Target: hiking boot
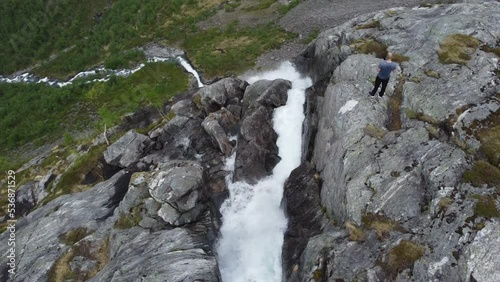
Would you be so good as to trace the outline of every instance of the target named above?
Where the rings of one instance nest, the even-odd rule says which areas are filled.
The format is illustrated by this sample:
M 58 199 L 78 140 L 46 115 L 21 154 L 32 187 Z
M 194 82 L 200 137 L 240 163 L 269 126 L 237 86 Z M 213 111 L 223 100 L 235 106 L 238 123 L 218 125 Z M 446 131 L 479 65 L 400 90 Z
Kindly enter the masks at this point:
M 384 94 L 380 93 L 379 96 L 379 97 L 383 97 Z
M 375 96 L 375 93 L 369 92 L 369 93 L 371 96 Z

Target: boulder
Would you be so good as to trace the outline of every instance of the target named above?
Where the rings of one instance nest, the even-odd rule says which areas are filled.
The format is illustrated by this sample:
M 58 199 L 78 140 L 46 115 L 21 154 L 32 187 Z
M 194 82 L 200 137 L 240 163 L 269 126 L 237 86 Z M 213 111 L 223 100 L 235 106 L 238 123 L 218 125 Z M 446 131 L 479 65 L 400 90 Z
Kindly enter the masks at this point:
M 140 134 L 136 133 L 134 130 L 130 130 L 123 136 L 114 143 L 109 146 L 104 153 L 104 159 L 108 164 L 116 166 L 127 167 L 133 163 L 138 161 L 142 156 L 148 140 L 149 140 L 147 136 Z
M 202 198 L 201 190 L 204 183 L 203 172 L 203 168 L 198 162 L 182 161 L 174 161 L 161 164 L 152 175 L 148 185 L 150 193 L 154 200 L 162 205 L 157 214 L 166 222 L 174 226 L 178 226 L 195 221 L 204 209 L 204 205 L 200 202 Z
M 225 156 L 228 157 L 232 154 L 233 147 L 230 143 L 230 141 L 226 133 L 222 127 L 217 120 L 216 117 L 210 114 L 210 115 L 206 117 L 202 124 L 202 125 L 205 130 L 211 137 L 214 142 Z
M 212 84 L 206 86 L 200 89 L 199 94 L 201 98 L 201 102 L 205 109 L 207 113 L 218 111 L 219 109 L 228 105 L 230 100 L 234 100 L 238 101 L 242 99 L 245 89 L 248 84 L 244 81 L 240 80 L 236 78 L 224 78 Z

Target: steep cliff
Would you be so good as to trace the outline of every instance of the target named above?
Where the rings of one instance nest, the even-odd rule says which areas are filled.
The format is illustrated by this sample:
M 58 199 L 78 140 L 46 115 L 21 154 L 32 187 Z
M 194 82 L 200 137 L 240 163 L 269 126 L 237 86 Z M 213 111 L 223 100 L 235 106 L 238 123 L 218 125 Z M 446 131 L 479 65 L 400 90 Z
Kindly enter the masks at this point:
M 284 260 L 288 281 L 498 281 L 500 277 L 499 220 L 499 184 L 498 141 L 500 90 L 499 66 L 500 6 L 497 2 L 478 4 L 441 5 L 409 9 L 392 9 L 355 18 L 336 28 L 321 33 L 295 61 L 299 68 L 314 79 L 316 86 L 310 89 L 304 130 L 304 160 L 314 165 L 319 174 L 320 190 L 310 185 L 286 185 L 285 200 L 311 214 L 311 203 L 298 205 L 294 190 L 307 189 L 319 195 L 321 203 L 316 204 L 316 211 L 324 216 L 322 226 L 306 234 L 297 235 L 295 221 L 303 217 L 289 211 L 290 223 L 285 239 Z M 369 96 L 379 63 L 388 52 L 392 52 L 399 66 L 392 74 L 386 94 L 383 98 Z M 290 178 L 294 179 L 307 172 L 306 166 L 301 170 L 294 171 Z M 286 243 L 300 241 L 293 253 Z

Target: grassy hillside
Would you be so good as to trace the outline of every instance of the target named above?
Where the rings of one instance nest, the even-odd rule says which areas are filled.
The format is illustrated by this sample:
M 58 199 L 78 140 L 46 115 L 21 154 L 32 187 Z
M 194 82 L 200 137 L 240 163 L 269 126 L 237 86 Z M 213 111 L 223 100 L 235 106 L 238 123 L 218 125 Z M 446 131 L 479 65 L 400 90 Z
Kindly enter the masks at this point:
M 231 10 L 235 13 L 258 13 L 273 6 L 277 15 L 281 15 L 287 11 L 273 0 L 256 1 L 252 9 L 248 9 L 249 1 L 199 0 L 91 0 L 87 1 L 65 0 L 44 1 L 40 0 L 4 0 L 0 6 L 0 36 L 6 40 L 0 40 L 0 74 L 6 75 L 29 67 L 37 76 L 66 79 L 78 72 L 100 64 L 110 68 L 121 68 L 132 67 L 145 60 L 144 54 L 135 48 L 150 42 L 156 42 L 184 49 L 197 69 L 206 77 L 236 74 L 253 66 L 257 57 L 267 50 L 278 47 L 295 36 L 278 28 L 272 23 L 249 27 L 240 25 L 237 20 L 220 27 L 201 30 L 198 24 L 220 11 Z M 51 87 L 41 84 L 0 84 L 0 128 L 2 135 L 0 142 L 0 152 L 2 156 L 10 155 L 24 144 L 42 145 L 62 137 L 64 132 L 74 132 L 99 127 L 104 123 L 110 126 L 119 121 L 121 116 L 147 104 L 158 104 L 187 88 L 188 75 L 177 65 L 159 63 L 150 65 L 128 78 L 112 78 L 109 82 L 86 84 L 82 82 L 62 88 Z M 0 157 L 0 163 L 6 163 L 6 157 Z

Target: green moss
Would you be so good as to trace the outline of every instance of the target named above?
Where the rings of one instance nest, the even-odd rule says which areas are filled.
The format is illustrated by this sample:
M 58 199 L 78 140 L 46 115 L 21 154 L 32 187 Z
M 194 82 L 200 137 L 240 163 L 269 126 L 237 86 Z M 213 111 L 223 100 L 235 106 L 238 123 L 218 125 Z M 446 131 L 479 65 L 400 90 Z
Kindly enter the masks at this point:
M 359 25 L 354 28 L 358 30 L 365 29 L 370 29 L 375 28 L 380 29 L 381 27 L 381 25 L 379 21 L 377 20 L 376 20 L 360 25 Z
M 398 273 L 405 269 L 412 267 L 416 260 L 422 257 L 425 251 L 425 248 L 410 241 L 402 240 L 398 245 L 391 249 L 388 253 L 387 266 L 389 273 L 392 278 L 396 277 Z
M 114 227 L 114 228 L 119 229 L 126 229 L 131 228 L 138 225 L 142 218 L 141 212 L 142 208 L 142 204 L 132 208 L 129 213 L 125 214 L 126 213 L 121 213 L 119 219 L 115 222 Z
M 71 246 L 78 242 L 87 236 L 91 233 L 88 229 L 83 227 L 80 227 L 69 231 L 65 233 L 60 236 L 60 240 L 64 243 L 69 246 Z
M 401 54 L 395 53 L 394 52 L 392 59 L 392 61 L 399 63 L 399 64 L 403 62 L 409 61 L 410 58 Z
M 169 121 L 173 119 L 176 115 L 174 111 L 172 110 L 170 110 L 166 116 L 165 118 Z
M 487 219 L 496 218 L 500 217 L 500 212 L 497 208 L 495 202 L 495 198 L 492 196 L 481 196 L 478 201 L 475 205 L 474 210 L 474 215 L 483 217 Z
M 465 65 L 470 60 L 471 56 L 480 45 L 480 41 L 473 37 L 461 34 L 454 34 L 446 37 L 440 44 L 440 49 L 438 52 L 439 59 L 441 63 L 446 64 L 460 64 Z
M 432 70 L 426 69 L 425 68 L 424 73 L 426 76 L 438 79 L 440 78 L 440 73 L 437 72 Z
M 357 52 L 365 54 L 373 54 L 378 58 L 385 59 L 388 53 L 386 45 L 375 40 L 371 39 L 362 39 L 354 42 L 354 48 Z
M 472 168 L 464 173 L 462 179 L 463 182 L 471 183 L 473 186 L 480 187 L 486 184 L 490 187 L 497 187 L 497 189 L 500 189 L 500 169 L 499 169 L 485 161 L 481 160 L 475 162 Z

